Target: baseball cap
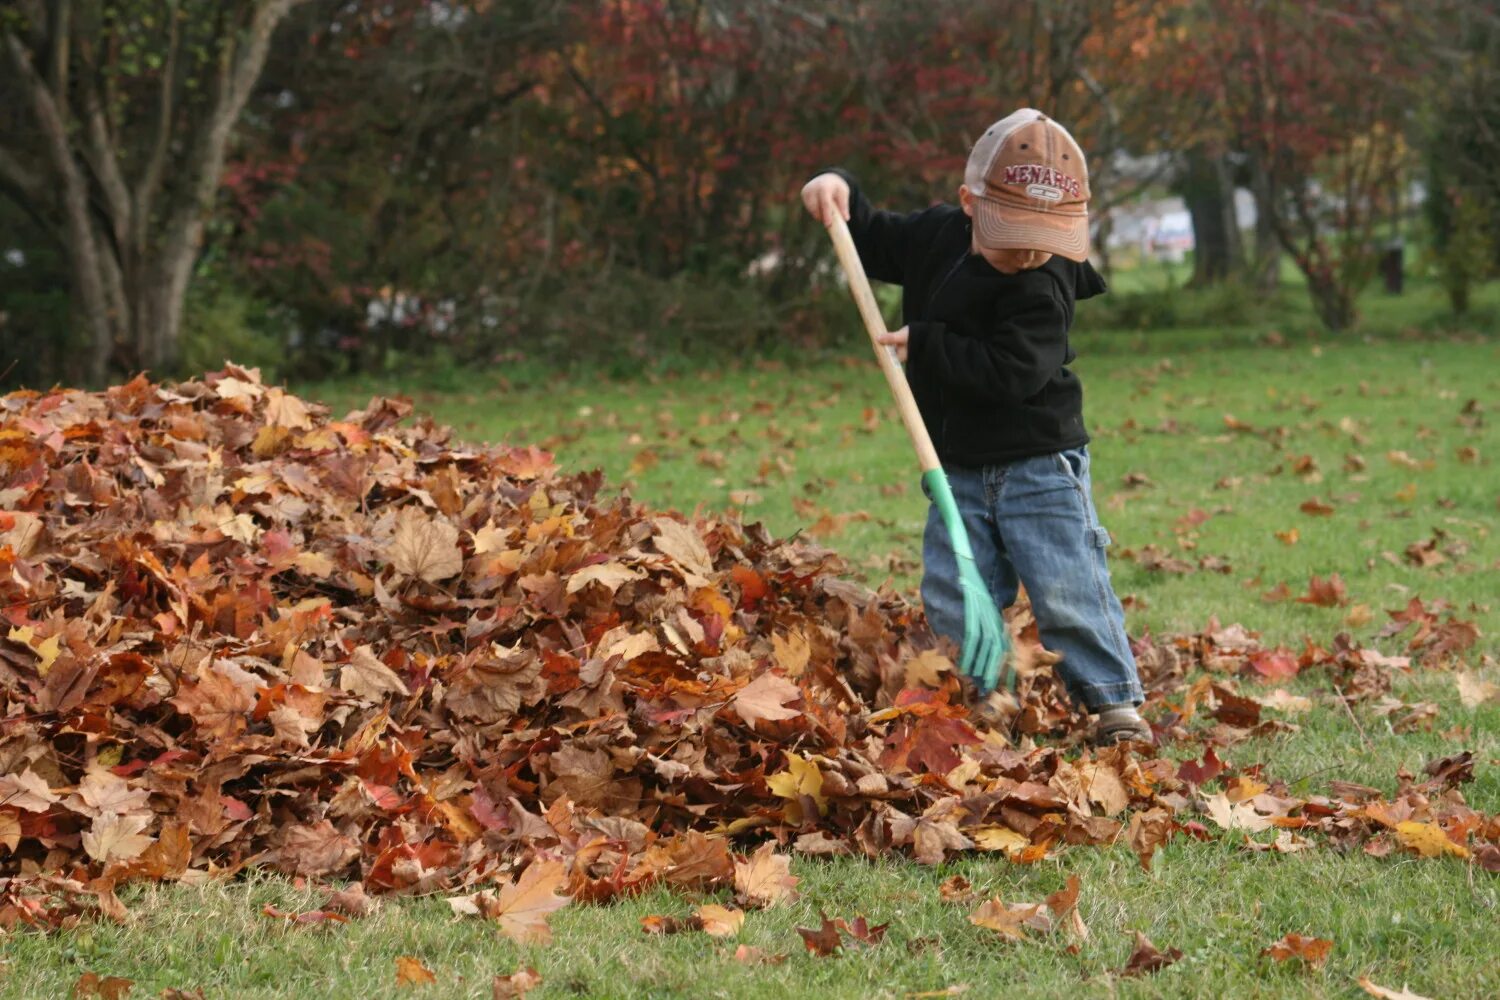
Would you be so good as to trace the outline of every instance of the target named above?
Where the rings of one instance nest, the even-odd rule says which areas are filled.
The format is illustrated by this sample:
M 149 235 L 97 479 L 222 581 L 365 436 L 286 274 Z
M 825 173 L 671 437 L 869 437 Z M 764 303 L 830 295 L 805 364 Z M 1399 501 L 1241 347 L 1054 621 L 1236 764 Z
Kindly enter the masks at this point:
M 990 126 L 975 144 L 967 162 L 964 181 L 974 198 L 974 235 L 979 245 L 989 249 L 1032 249 L 1054 253 L 1078 262 L 1087 259 L 1090 244 L 1087 204 L 1090 197 L 1086 160 L 1079 146 L 1065 128 L 1035 109 L 1021 108 Z

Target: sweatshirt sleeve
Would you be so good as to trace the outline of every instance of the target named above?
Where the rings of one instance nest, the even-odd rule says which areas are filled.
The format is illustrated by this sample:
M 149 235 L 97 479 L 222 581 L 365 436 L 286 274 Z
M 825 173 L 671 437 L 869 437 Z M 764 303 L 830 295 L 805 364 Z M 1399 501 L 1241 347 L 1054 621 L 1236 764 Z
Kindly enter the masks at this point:
M 1049 291 L 1036 290 L 1006 303 L 1003 317 L 997 317 L 980 337 L 959 333 L 938 321 L 920 321 L 909 324 L 908 356 L 911 364 L 922 366 L 954 402 L 983 406 L 999 401 L 1019 402 L 1033 397 L 1043 389 L 1067 360 L 1067 319 L 1061 305 Z
M 919 211 L 905 214 L 874 209 L 863 193 L 854 175 L 840 168 L 833 168 L 820 173 L 834 173 L 846 181 L 850 189 L 850 233 L 868 277 L 872 279 L 897 284 L 904 284 L 909 262 L 925 245 L 923 220 L 927 211 Z

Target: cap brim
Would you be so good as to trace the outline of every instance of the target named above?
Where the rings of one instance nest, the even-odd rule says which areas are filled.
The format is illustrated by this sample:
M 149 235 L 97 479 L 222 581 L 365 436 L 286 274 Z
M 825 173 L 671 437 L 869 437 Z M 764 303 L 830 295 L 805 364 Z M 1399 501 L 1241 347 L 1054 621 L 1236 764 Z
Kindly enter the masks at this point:
M 1076 214 L 1030 210 L 981 197 L 973 199 L 975 241 L 985 249 L 1040 250 L 1080 262 L 1088 258 L 1090 247 L 1089 226 L 1086 211 Z

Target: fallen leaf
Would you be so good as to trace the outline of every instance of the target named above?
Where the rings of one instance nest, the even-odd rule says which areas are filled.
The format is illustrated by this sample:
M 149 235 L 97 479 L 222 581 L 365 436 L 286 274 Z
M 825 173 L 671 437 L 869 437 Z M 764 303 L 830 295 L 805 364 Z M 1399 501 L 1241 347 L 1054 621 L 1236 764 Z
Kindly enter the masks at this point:
M 496 975 L 492 982 L 492 1000 L 514 1000 L 524 997 L 526 993 L 540 986 L 544 979 L 533 968 L 525 967 L 508 976 Z
M 796 931 L 802 938 L 807 951 L 818 957 L 829 957 L 842 947 L 842 939 L 835 924 L 820 912 L 820 927 L 816 929 L 797 927 Z
M 399 575 L 418 578 L 433 583 L 455 576 L 463 569 L 463 558 L 457 543 L 459 538 L 458 529 L 442 518 L 428 515 L 413 506 L 402 507 L 397 516 L 395 531 L 386 556 Z
M 437 982 L 436 975 L 417 958 L 406 956 L 399 956 L 395 959 L 396 971 L 396 986 L 414 986 L 432 984 Z
M 758 720 L 782 720 L 794 718 L 802 714 L 800 710 L 787 708 L 787 704 L 802 697 L 802 692 L 795 684 L 781 676 L 768 671 L 759 675 L 735 695 L 731 704 L 734 709 L 746 723 L 753 725 Z
M 1269 957 L 1276 961 L 1284 962 L 1293 959 L 1300 960 L 1313 967 L 1320 967 L 1327 959 L 1333 945 L 1332 940 L 1304 936 L 1291 931 L 1282 938 L 1260 951 L 1261 957 Z
M 84 972 L 74 984 L 72 996 L 76 998 L 99 997 L 103 1000 L 122 1000 L 127 997 L 133 987 L 133 980 L 113 976 L 101 977 L 92 972 Z
M 1394 830 L 1397 839 L 1404 846 L 1425 857 L 1431 858 L 1449 854 L 1459 857 L 1469 857 L 1470 851 L 1462 845 L 1454 843 L 1442 828 L 1434 823 L 1430 823 L 1407 820 L 1397 823 Z
M 1366 977 L 1360 976 L 1357 980 L 1358 985 L 1368 994 L 1384 1000 L 1429 1000 L 1429 998 L 1410 991 L 1404 986 L 1398 991 L 1377 985 Z
M 1135 932 L 1136 945 L 1119 975 L 1131 977 L 1153 974 L 1181 959 L 1184 953 L 1179 949 L 1171 948 L 1164 952 L 1158 950 L 1150 940 L 1140 931 Z
M 725 937 L 737 935 L 745 922 L 745 911 L 727 908 L 718 904 L 705 904 L 694 911 L 693 916 L 703 931 L 713 937 Z
M 767 841 L 747 859 L 736 859 L 734 863 L 734 882 L 738 898 L 747 905 L 761 907 L 773 906 L 796 899 L 795 887 L 800 880 L 789 873 L 790 856 L 775 854 L 775 842 Z

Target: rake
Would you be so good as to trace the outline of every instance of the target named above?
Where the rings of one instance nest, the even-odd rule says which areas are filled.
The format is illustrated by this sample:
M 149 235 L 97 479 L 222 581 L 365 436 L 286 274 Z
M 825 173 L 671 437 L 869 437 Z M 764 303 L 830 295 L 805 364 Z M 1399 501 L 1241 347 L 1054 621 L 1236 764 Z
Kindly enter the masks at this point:
M 1017 677 L 1011 663 L 1009 636 L 994 601 L 976 565 L 973 552 L 949 484 L 894 349 L 878 341 L 887 330 L 845 221 L 835 211 L 828 229 L 854 299 L 919 460 L 923 481 L 946 529 L 955 557 L 964 607 L 964 629 L 959 666 L 962 673 L 972 679 L 981 696 L 987 695 L 1003 682 L 1006 689 L 1014 692 Z

